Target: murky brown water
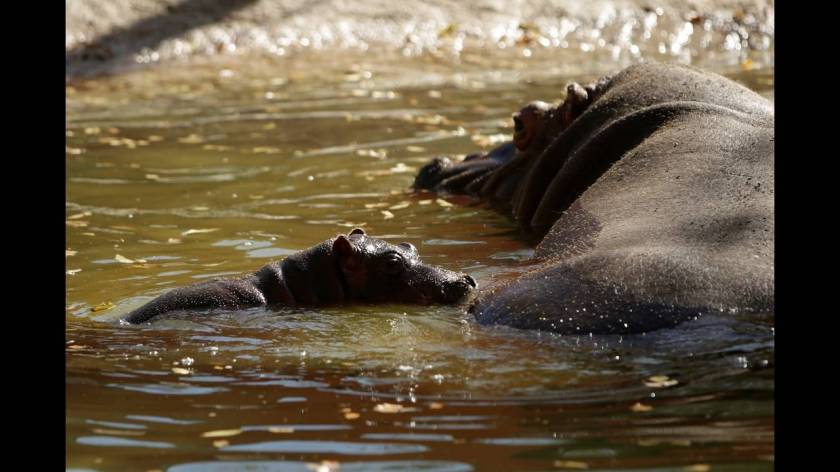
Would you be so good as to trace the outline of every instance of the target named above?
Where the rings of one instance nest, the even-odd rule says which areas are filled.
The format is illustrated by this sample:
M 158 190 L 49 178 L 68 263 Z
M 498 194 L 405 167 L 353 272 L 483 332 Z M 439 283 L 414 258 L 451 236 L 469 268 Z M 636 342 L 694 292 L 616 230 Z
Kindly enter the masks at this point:
M 145 326 L 121 326 L 113 321 L 166 289 L 210 278 L 247 272 L 359 225 L 378 238 L 415 243 L 425 261 L 471 273 L 482 285 L 524 267 L 531 249 L 516 238 L 511 222 L 487 209 L 454 199 L 442 202 L 406 193 L 417 168 L 436 154 L 465 154 L 510 134 L 509 114 L 530 99 L 556 100 L 567 80 L 586 80 L 604 71 L 589 68 L 567 76 L 545 66 L 539 74 L 512 67 L 503 70 L 433 63 L 361 63 L 313 65 L 303 62 L 172 68 L 74 84 L 67 89 L 67 394 L 68 467 L 79 470 L 413 470 L 773 470 L 774 321 L 727 314 L 701 319 L 670 330 L 633 337 L 574 337 L 479 326 L 458 307 L 364 306 L 323 309 L 260 309 L 167 319 Z M 772 99 L 773 69 L 725 72 Z

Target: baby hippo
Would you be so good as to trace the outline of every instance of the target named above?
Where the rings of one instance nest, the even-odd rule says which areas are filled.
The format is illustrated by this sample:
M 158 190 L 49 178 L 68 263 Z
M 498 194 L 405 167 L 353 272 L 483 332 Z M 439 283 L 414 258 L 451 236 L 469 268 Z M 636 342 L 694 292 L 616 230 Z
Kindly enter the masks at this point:
M 394 245 L 367 236 L 362 229 L 356 228 L 346 236 L 342 235 L 290 256 L 281 261 L 268 264 L 255 273 L 238 278 L 214 280 L 175 289 L 162 295 L 127 315 L 125 321 L 136 324 L 146 322 L 159 315 L 181 310 L 234 309 L 261 306 L 310 306 L 358 301 L 362 302 L 428 304 L 438 303 L 453 304 L 462 300 L 476 288 L 476 281 L 470 276 L 422 263 L 415 247 L 409 243 Z

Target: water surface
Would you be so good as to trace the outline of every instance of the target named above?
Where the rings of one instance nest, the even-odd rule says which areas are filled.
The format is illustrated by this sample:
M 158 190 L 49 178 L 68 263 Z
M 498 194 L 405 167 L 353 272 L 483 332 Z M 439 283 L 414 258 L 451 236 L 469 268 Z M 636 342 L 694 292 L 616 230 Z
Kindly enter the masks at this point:
M 350 60 L 325 63 L 257 61 L 139 71 L 124 76 L 76 82 L 67 87 L 67 258 L 66 324 L 68 468 L 91 470 L 414 470 L 773 470 L 774 320 L 722 312 L 666 331 L 634 336 L 564 336 L 477 325 L 460 307 L 362 306 L 321 309 L 253 309 L 202 316 L 180 315 L 143 326 L 121 326 L 113 320 L 170 288 L 212 278 L 240 274 L 359 226 L 375 237 L 415 244 L 426 262 L 470 273 L 483 285 L 525 269 L 532 249 L 519 239 L 511 221 L 468 200 L 407 192 L 417 169 L 437 154 L 462 155 L 510 137 L 510 114 L 530 99 L 559 100 L 568 80 L 590 80 L 602 71 L 581 66 L 572 75 L 552 66 L 496 68 L 415 61 L 396 63 Z M 720 70 L 772 99 L 773 69 L 747 67 Z

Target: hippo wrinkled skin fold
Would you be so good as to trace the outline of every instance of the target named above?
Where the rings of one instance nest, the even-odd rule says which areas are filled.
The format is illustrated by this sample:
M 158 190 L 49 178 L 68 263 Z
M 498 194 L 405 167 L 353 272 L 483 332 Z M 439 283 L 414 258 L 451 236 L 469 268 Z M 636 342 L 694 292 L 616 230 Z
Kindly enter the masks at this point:
M 356 228 L 347 236 L 341 235 L 279 261 L 268 264 L 253 274 L 238 278 L 216 280 L 174 289 L 160 296 L 127 315 L 125 321 L 136 324 L 173 311 L 192 310 L 204 310 L 216 308 L 233 309 L 262 306 L 311 306 L 356 301 L 381 303 L 450 304 L 460 302 L 477 286 L 473 277 L 422 263 L 415 247 L 408 242 L 395 245 L 367 236 L 362 229 Z
M 651 63 L 636 65 L 587 85 L 569 84 L 565 100 L 557 106 L 533 101 L 514 116 L 514 140 L 458 163 L 439 157 L 419 171 L 413 188 L 474 196 L 511 215 L 526 234 L 537 241 L 534 270 L 481 291 L 470 309 L 479 322 L 576 334 L 638 333 L 671 326 L 711 311 L 749 311 L 773 314 L 774 299 L 774 107 L 768 100 L 725 77 L 684 66 Z

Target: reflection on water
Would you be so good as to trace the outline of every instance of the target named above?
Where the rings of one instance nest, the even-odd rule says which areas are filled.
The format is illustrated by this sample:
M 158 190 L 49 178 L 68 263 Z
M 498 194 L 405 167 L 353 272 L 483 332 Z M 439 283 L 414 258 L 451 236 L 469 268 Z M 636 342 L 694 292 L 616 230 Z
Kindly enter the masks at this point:
M 434 83 L 419 78 L 417 64 L 333 63 L 316 69 L 289 61 L 284 67 L 231 66 L 151 71 L 69 85 L 67 109 L 67 395 L 68 467 L 95 470 L 235 470 L 544 470 L 548 469 L 705 470 L 767 470 L 773 469 L 774 320 L 759 316 L 723 313 L 684 324 L 676 329 L 636 336 L 565 336 L 476 325 L 461 307 L 373 306 L 255 309 L 201 316 L 180 314 L 146 326 L 122 326 L 114 320 L 167 289 L 201 280 L 246 272 L 360 225 L 372 236 L 415 244 L 426 262 L 470 272 L 483 285 L 525 269 L 532 249 L 519 240 L 510 221 L 468 200 L 407 193 L 417 168 L 437 154 L 465 154 L 511 133 L 510 113 L 531 99 L 559 100 L 566 81 L 591 79 L 592 70 L 572 76 L 551 75 L 549 67 L 527 76 L 523 70 L 437 70 Z M 725 72 L 772 99 L 773 69 Z

